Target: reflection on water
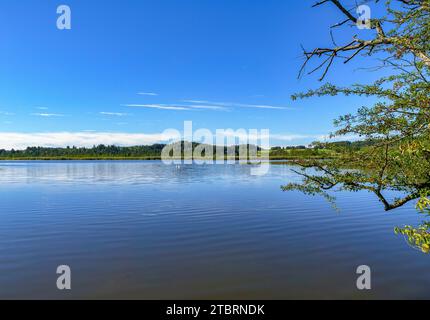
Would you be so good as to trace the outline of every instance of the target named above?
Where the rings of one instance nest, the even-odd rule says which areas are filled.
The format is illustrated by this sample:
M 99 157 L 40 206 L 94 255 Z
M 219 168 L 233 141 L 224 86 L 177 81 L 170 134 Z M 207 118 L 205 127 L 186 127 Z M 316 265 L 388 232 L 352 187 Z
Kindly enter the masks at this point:
M 136 298 L 140 299 L 233 298 L 237 299 L 258 298 L 266 299 L 309 298 L 430 298 L 429 256 L 413 250 L 394 235 L 393 228 L 398 225 L 418 225 L 422 220 L 411 204 L 387 214 L 370 193 L 344 193 L 337 195 L 338 213 L 322 199 L 309 197 L 296 192 L 284 193 L 279 189 L 281 185 L 299 178 L 292 173 L 288 165 L 271 166 L 266 176 L 252 176 L 248 165 L 165 166 L 160 162 L 107 162 L 5 162 L 0 164 L 0 298 Z M 62 293 L 56 289 L 56 267 L 63 263 L 72 268 L 72 291 Z M 364 292 L 356 289 L 356 267 L 364 263 L 372 268 L 372 290 Z

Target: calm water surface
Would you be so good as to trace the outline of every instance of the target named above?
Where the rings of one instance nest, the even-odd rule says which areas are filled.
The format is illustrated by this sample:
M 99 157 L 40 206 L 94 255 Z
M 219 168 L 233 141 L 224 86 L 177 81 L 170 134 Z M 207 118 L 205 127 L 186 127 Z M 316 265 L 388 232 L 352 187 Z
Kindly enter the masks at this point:
M 338 193 L 338 213 L 324 200 L 294 192 L 282 193 L 280 185 L 299 179 L 288 165 L 272 165 L 266 176 L 252 176 L 248 165 L 168 166 L 156 161 L 149 162 L 0 162 L 0 298 L 62 298 L 201 299 L 285 299 L 320 298 L 325 299 L 430 298 L 430 257 L 410 248 L 401 237 L 394 235 L 393 228 L 398 225 L 417 224 L 424 218 L 415 212 L 413 204 L 387 214 L 372 195 L 367 193 Z M 72 268 L 72 291 L 64 292 L 56 289 L 56 267 L 64 263 Z M 364 292 L 356 290 L 356 267 L 364 263 L 372 268 L 372 290 Z

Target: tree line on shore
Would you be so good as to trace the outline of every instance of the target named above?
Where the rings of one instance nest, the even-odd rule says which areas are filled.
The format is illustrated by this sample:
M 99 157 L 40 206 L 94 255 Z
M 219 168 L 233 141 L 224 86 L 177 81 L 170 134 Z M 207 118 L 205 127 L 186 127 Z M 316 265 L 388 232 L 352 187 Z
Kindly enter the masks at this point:
M 0 160 L 55 160 L 92 159 L 139 159 L 154 160 L 161 159 L 161 153 L 166 144 L 152 144 L 154 145 L 131 146 L 101 145 L 90 147 L 92 148 L 84 147 L 68 146 L 63 148 L 55 147 L 28 147 L 23 150 L 10 150 L 0 149 Z M 344 141 L 339 142 L 327 143 L 314 142 L 308 146 L 298 146 L 272 147 L 269 153 L 271 159 L 277 159 L 282 160 L 302 158 L 324 159 L 334 157 L 341 153 L 359 149 L 366 145 L 358 141 L 354 142 Z M 240 145 L 226 147 L 221 147 L 223 150 L 219 150 L 220 147 L 212 146 L 214 153 L 221 152 L 226 156 L 233 153 L 238 157 L 240 153 Z M 193 151 L 197 146 L 202 146 L 198 143 L 193 143 L 192 146 Z M 254 146 L 259 154 L 261 152 L 261 148 Z M 184 145 L 182 141 L 182 151 Z M 248 145 L 248 150 L 252 147 Z

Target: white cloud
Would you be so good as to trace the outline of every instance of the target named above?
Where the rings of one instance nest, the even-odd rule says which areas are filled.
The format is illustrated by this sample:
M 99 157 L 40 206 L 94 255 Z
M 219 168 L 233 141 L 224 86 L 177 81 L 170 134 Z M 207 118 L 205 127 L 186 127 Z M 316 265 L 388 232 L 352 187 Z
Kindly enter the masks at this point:
M 245 139 L 247 138 L 251 140 L 265 139 L 269 139 L 273 142 L 281 142 L 304 141 L 319 141 L 324 142 L 347 141 L 355 141 L 360 139 L 360 137 L 355 135 L 351 135 L 331 137 L 326 134 L 281 134 L 271 133 L 268 135 L 264 135 L 259 132 L 259 134 L 244 134 L 237 131 L 225 131 L 223 135 L 226 137 L 234 137 L 240 139 Z
M 9 116 L 16 115 L 13 113 L 4 111 L 0 111 L 0 115 Z
M 32 113 L 31 115 L 35 116 L 46 117 L 60 117 L 64 116 L 63 114 L 47 113 Z
M 286 110 L 291 108 L 268 105 L 255 105 L 235 103 L 217 102 L 204 101 L 196 100 L 184 100 L 184 102 L 188 104 L 125 104 L 121 106 L 130 107 L 136 107 L 158 109 L 165 110 L 188 111 L 196 110 L 200 109 L 201 110 L 224 111 L 228 111 L 236 107 L 248 108 L 267 109 Z
M 275 140 L 286 141 L 286 142 L 291 141 L 305 139 L 318 139 L 316 138 L 320 135 L 311 135 L 293 134 L 271 134 L 270 137 Z
M 192 104 L 194 105 L 176 104 L 127 104 L 122 106 L 133 107 L 149 108 L 165 110 L 188 111 L 203 110 L 224 111 L 228 111 L 228 108 L 222 107 L 224 106 L 208 105 L 198 105 Z
M 290 109 L 292 108 L 269 105 L 262 105 L 248 104 L 229 102 L 217 102 L 201 100 L 185 100 L 183 101 L 187 103 L 198 104 L 205 104 L 213 106 L 230 107 L 234 108 L 235 107 L 252 108 L 263 109 L 267 109 L 286 110 Z
M 266 139 L 288 142 L 291 141 L 306 139 L 315 139 L 321 135 L 314 135 L 292 134 L 262 134 L 259 129 L 258 134 L 250 134 L 248 130 L 225 130 L 221 136 L 228 137 L 234 137 L 240 139 L 245 139 L 247 138 L 251 140 Z
M 213 110 L 216 111 L 226 111 L 230 110 L 226 108 L 221 106 L 205 105 L 192 105 L 190 106 L 184 106 L 193 109 Z
M 208 101 L 200 100 L 183 100 L 183 102 L 190 103 L 194 103 L 201 104 L 208 103 Z
M 311 135 L 301 134 L 272 134 L 271 133 L 270 138 L 276 140 L 283 141 L 308 140 L 319 141 L 324 142 L 347 141 L 355 141 L 360 139 L 361 138 L 357 135 L 348 135 L 331 137 L 330 135 L 326 134 L 315 134 Z
M 101 115 L 116 116 L 120 116 L 118 117 L 130 115 L 127 113 L 111 112 L 100 112 Z
M 238 104 L 237 106 L 242 107 L 251 108 L 266 109 L 270 109 L 285 110 L 290 109 L 286 107 L 282 107 L 267 105 L 242 105 Z
M 98 144 L 125 146 L 144 145 L 150 145 L 155 143 L 166 142 L 173 138 L 171 135 L 160 133 L 151 134 L 129 133 L 87 132 L 62 132 L 40 133 L 27 133 L 5 132 L 0 132 L 0 149 L 24 149 L 30 146 L 53 147 L 78 146 L 79 147 L 91 147 Z
M 149 92 L 139 92 L 138 95 L 151 96 L 158 96 L 158 95 L 157 93 Z
M 167 131 L 163 133 L 151 133 L 153 134 L 139 133 L 111 132 L 99 132 L 87 130 L 79 132 L 62 132 L 32 133 L 4 132 L 0 132 L 0 149 L 24 149 L 30 146 L 53 147 L 64 147 L 68 146 L 89 147 L 100 144 L 124 146 L 147 145 L 151 145 L 155 143 L 165 143 L 179 139 L 174 130 Z M 271 145 L 278 145 L 283 142 L 290 143 L 294 141 L 305 143 L 316 140 L 323 141 L 333 141 L 356 140 L 360 137 L 354 136 L 346 136 L 329 139 L 327 135 L 286 134 L 270 134 Z M 259 130 L 258 134 L 252 133 L 248 130 L 224 130 L 223 137 L 234 137 L 240 139 L 250 139 L 250 141 L 256 141 L 260 139 L 266 139 L 270 137 L 264 134 L 263 136 Z M 216 132 L 212 131 L 215 137 Z
M 154 109 L 169 110 L 184 111 L 191 110 L 191 109 L 186 107 L 180 106 L 175 106 L 159 104 L 126 104 L 122 106 L 130 107 L 149 108 Z
M 342 141 L 354 141 L 362 139 L 363 138 L 358 135 L 352 135 L 354 134 L 339 136 L 332 137 L 329 135 L 322 135 L 324 134 L 315 136 L 315 139 L 319 141 L 327 142 Z

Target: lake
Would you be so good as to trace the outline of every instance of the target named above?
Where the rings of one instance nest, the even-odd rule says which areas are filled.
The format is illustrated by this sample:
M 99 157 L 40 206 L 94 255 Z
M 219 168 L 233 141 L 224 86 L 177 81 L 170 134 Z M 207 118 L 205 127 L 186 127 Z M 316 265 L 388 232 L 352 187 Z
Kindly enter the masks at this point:
M 430 298 L 430 257 L 410 247 L 402 237 L 394 234 L 393 227 L 419 223 L 425 218 L 416 213 L 413 203 L 387 214 L 373 195 L 365 192 L 337 194 L 338 212 L 322 198 L 307 196 L 297 192 L 281 192 L 280 185 L 300 179 L 287 164 L 271 165 L 268 174 L 261 176 L 250 175 L 250 165 L 166 165 L 157 161 L 78 161 L 36 162 L 0 162 L 0 298 L 51 299 L 100 299 L 339 299 Z M 356 288 L 356 267 L 367 264 L 372 270 L 372 289 L 361 291 Z M 72 290 L 59 291 L 56 286 L 58 265 L 69 265 L 72 272 Z

